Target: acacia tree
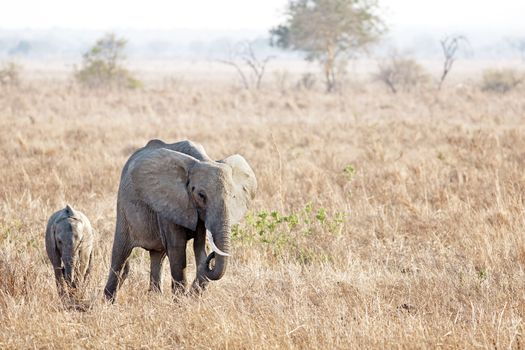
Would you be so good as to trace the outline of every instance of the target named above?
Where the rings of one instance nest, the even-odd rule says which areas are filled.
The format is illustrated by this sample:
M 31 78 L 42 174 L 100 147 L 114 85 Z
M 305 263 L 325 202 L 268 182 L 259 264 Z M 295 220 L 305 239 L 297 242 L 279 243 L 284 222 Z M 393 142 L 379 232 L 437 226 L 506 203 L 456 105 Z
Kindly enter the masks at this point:
M 282 48 L 302 51 L 307 54 L 306 59 L 312 61 L 317 61 L 321 64 L 328 92 L 333 91 L 338 82 L 338 68 L 344 66 L 351 56 L 361 50 L 365 49 L 379 38 L 385 29 L 383 22 L 377 14 L 377 0 L 289 0 L 287 7 L 287 19 L 284 23 L 270 30 L 271 44 Z

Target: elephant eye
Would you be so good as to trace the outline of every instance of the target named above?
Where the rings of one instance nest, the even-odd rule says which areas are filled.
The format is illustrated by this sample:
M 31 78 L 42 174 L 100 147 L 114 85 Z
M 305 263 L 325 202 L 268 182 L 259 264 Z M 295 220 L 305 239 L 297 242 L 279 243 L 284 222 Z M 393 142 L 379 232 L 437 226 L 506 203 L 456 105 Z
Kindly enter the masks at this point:
M 203 192 L 199 192 L 198 195 L 204 202 L 206 200 L 206 196 Z

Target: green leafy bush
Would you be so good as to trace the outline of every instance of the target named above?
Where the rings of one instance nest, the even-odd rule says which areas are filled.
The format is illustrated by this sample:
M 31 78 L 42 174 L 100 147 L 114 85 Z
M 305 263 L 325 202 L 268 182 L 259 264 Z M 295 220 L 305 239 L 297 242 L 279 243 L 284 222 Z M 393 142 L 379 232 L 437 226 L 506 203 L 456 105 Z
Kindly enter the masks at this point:
M 138 88 L 142 86 L 141 82 L 135 78 L 128 70 L 123 67 L 122 63 L 125 59 L 124 52 L 127 41 L 122 38 L 118 38 L 111 33 L 98 40 L 92 48 L 83 55 L 83 59 L 82 68 L 75 72 L 75 77 L 81 85 L 91 88 L 109 87 L 126 88 Z
M 343 169 L 343 171 L 345 175 L 349 182 L 350 181 L 355 177 L 356 171 L 353 165 L 349 164 Z
M 237 225 L 232 230 L 232 240 L 251 246 L 255 245 L 272 258 L 279 259 L 290 259 L 301 264 L 309 264 L 315 262 L 325 262 L 331 259 L 330 252 L 317 242 L 326 240 L 326 235 L 336 236 L 341 234 L 345 219 L 344 213 L 329 213 L 323 206 L 315 210 L 311 204 L 307 204 L 301 211 L 288 214 L 282 214 L 277 211 L 253 213 L 248 213 L 243 226 Z
M 4 62 L 0 68 L 0 86 L 18 86 L 20 83 L 20 67 L 13 62 Z

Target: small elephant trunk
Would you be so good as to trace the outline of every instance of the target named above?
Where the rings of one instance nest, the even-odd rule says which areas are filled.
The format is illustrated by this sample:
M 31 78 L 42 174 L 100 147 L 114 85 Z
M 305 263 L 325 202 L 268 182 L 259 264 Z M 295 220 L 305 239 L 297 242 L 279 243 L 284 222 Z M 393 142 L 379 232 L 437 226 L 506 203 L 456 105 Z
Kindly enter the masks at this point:
M 75 260 L 72 256 L 68 255 L 70 256 L 65 256 L 63 260 L 64 266 L 64 278 L 68 286 L 74 288 L 76 287 L 75 278 L 76 278 L 75 273 Z
M 218 280 L 222 278 L 226 271 L 227 266 L 229 257 L 217 254 L 213 252 L 207 257 L 206 264 L 205 275 L 207 279 L 212 280 Z M 230 227 L 226 225 L 217 231 L 213 230 L 212 232 L 213 240 L 218 249 L 226 254 L 230 253 Z M 214 258 L 214 266 L 210 268 L 210 263 Z

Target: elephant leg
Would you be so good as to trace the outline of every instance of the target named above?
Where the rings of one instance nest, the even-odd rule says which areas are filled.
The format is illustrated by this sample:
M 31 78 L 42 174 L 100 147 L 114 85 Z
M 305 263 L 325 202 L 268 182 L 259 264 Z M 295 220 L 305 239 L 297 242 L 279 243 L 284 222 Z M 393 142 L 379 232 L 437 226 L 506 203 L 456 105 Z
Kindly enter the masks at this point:
M 80 286 L 81 282 L 80 275 L 80 271 L 77 269 L 76 269 L 73 280 L 72 279 L 72 284 L 71 288 L 73 291 L 77 291 Z
M 186 257 L 186 233 L 185 229 L 175 224 L 159 218 L 160 231 L 164 241 L 169 262 L 172 279 L 172 290 L 174 294 L 184 294 L 186 281 L 185 279 Z
M 122 285 L 126 278 L 128 277 L 130 269 L 130 265 L 128 260 L 126 260 L 119 279 L 118 280 L 119 284 L 117 289 L 119 289 Z
M 132 249 L 128 248 L 122 250 L 114 246 L 112 254 L 111 265 L 109 276 L 104 291 L 105 296 L 107 300 L 112 301 L 115 299 L 117 290 L 122 284 L 123 281 L 127 276 L 129 272 L 129 264 L 127 261 Z
M 203 222 L 199 219 L 195 235 L 193 245 L 194 253 L 195 257 L 196 271 L 196 276 L 194 281 L 193 281 L 191 290 L 194 295 L 200 295 L 206 288 L 209 282 L 204 273 L 204 269 L 206 268 L 206 263 L 207 255 L 205 247 L 206 237 L 206 229 Z
M 61 266 L 54 266 L 55 279 L 58 293 L 61 298 L 63 298 L 67 295 L 67 291 L 65 287 L 65 282 L 63 276 L 63 271 Z
M 166 254 L 164 251 L 150 251 L 150 291 L 161 292 L 162 272 L 162 268 L 163 264 Z
M 93 251 L 92 251 L 89 256 L 89 259 L 88 264 L 86 270 L 84 274 L 83 281 L 84 285 L 88 285 L 87 284 L 90 280 L 90 276 L 92 268 L 94 254 Z
M 107 283 L 104 290 L 104 294 L 107 300 L 113 302 L 116 296 L 116 292 L 118 288 L 122 283 L 122 281 L 126 278 L 129 271 L 129 265 L 126 261 L 131 253 L 132 248 L 123 237 L 127 237 L 119 228 L 120 225 L 117 225 L 117 231 L 112 249 L 111 266 Z
M 186 256 L 185 247 L 177 246 L 169 249 L 168 253 L 168 257 L 170 264 L 170 268 L 172 279 L 172 290 L 174 294 L 184 294 L 185 290 L 186 282 L 185 274 L 186 262 Z

